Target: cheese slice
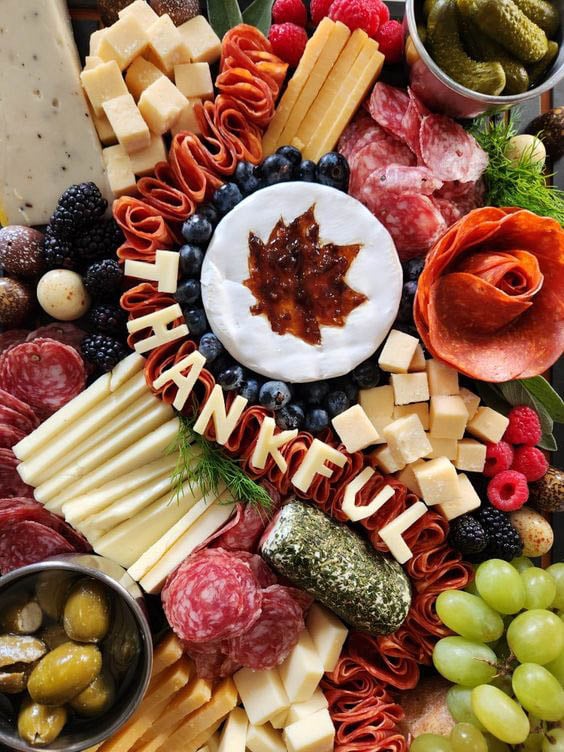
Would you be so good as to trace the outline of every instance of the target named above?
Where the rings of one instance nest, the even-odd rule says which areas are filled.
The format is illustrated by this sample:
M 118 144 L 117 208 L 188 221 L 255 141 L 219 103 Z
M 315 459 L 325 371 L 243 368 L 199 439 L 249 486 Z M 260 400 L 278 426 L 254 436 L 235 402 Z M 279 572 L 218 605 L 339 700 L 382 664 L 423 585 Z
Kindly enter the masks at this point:
M 230 713 L 226 721 L 222 731 L 219 745 L 218 752 L 245 752 L 247 735 L 248 721 L 245 711 L 241 708 L 234 708 Z
M 306 625 L 321 661 L 326 672 L 332 672 L 335 668 L 348 633 L 348 629 L 333 612 L 316 602 L 311 607 L 308 613 Z
M 154 649 L 153 654 L 153 663 L 152 676 L 154 677 L 166 668 L 175 663 L 183 656 L 183 648 L 181 643 L 177 636 L 171 630 L 158 644 Z
M 304 629 L 300 634 L 298 642 L 284 661 L 279 667 L 279 674 L 288 697 L 291 703 L 304 702 L 310 699 L 322 678 L 324 673 L 323 665 L 308 630 Z
M 191 741 L 185 745 L 182 752 L 201 752 L 201 750 L 213 752 L 213 744 L 210 744 L 220 726 L 223 719 L 222 719 L 206 729 Z
M 244 667 L 236 673 L 233 678 L 249 720 L 252 725 L 260 726 L 290 707 L 290 702 L 286 693 L 277 669 L 253 671 Z
M 428 511 L 426 506 L 423 502 L 418 501 L 381 529 L 378 533 L 392 554 L 401 565 L 410 559 L 413 555 L 411 550 L 403 538 L 403 533 Z

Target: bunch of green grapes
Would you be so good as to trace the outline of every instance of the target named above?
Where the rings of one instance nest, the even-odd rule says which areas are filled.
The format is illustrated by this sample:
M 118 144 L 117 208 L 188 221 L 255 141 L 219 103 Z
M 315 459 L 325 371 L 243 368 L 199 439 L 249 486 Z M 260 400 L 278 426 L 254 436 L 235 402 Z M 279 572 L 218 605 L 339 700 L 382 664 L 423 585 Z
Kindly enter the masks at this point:
M 557 563 L 544 570 L 534 566 L 529 559 L 522 557 L 510 563 L 497 559 L 486 560 L 477 568 L 474 582 L 464 591 L 445 591 L 439 595 L 436 606 L 439 617 L 456 635 L 442 639 L 434 646 L 433 661 L 438 672 L 455 685 L 447 692 L 447 705 L 456 724 L 449 738 L 427 733 L 413 739 L 410 752 L 507 752 L 512 749 L 527 752 L 564 752 L 564 563 Z

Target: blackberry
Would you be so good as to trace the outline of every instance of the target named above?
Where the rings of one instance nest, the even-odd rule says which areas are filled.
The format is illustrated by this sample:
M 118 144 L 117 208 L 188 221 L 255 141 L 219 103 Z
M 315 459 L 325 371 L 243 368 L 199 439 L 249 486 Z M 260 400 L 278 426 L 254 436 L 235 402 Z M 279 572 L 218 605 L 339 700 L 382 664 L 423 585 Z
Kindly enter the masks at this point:
M 99 222 L 82 232 L 74 239 L 73 246 L 76 254 L 79 258 L 87 261 L 91 261 L 114 257 L 118 248 L 124 241 L 124 235 L 114 219 Z
M 127 354 L 127 350 L 125 346 L 117 340 L 110 336 L 99 334 L 90 334 L 84 338 L 81 344 L 82 353 L 85 359 L 104 372 L 108 371 L 115 367 Z
M 104 213 L 108 205 L 97 186 L 92 181 L 78 184 L 71 185 L 61 196 L 50 221 L 51 227 L 56 234 L 65 237 L 71 236 L 79 229 L 94 223 L 94 221 Z
M 45 263 L 46 269 L 66 269 L 75 270 L 78 266 L 78 259 L 71 243 L 67 240 L 63 239 L 52 233 L 49 227 L 47 227 L 45 237 L 43 251 L 43 256 Z
M 127 313 L 117 305 L 111 304 L 100 304 L 92 306 L 88 314 L 88 323 L 98 333 L 118 335 L 125 333 L 127 317 Z
M 123 276 L 123 272 L 117 261 L 112 259 L 106 259 L 89 265 L 84 278 L 85 287 L 94 299 L 106 300 L 118 295 L 120 290 Z
M 475 554 L 480 553 L 486 548 L 487 542 L 487 536 L 485 531 L 479 521 L 469 515 L 464 515 L 453 520 L 450 524 L 449 538 L 452 546 L 458 550 L 463 554 Z
M 475 516 L 484 529 L 487 537 L 487 545 L 480 555 L 482 559 L 498 558 L 509 561 L 522 555 L 523 545 L 518 532 L 511 524 L 506 513 L 493 507 L 489 504 L 483 502 Z

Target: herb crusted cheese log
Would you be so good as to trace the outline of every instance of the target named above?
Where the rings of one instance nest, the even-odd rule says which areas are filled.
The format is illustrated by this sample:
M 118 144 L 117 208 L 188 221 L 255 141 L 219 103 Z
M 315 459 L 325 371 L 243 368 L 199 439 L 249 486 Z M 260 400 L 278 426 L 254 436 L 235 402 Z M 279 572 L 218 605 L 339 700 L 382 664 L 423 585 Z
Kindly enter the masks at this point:
M 283 507 L 262 544 L 262 555 L 274 569 L 331 609 L 353 628 L 373 634 L 388 634 L 398 629 L 407 615 L 412 600 L 409 581 L 400 565 L 375 551 L 370 544 L 348 527 L 335 522 L 312 505 L 297 501 L 293 501 Z

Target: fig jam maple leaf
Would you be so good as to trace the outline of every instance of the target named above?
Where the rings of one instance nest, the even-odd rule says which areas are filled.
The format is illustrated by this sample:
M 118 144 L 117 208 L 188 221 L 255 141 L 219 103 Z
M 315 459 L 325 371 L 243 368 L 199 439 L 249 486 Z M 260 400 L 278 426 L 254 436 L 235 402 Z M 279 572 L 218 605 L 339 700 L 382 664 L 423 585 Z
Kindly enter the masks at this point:
M 321 326 L 343 327 L 349 314 L 368 299 L 365 295 L 352 289 L 345 280 L 348 270 L 361 248 L 360 244 L 349 245 L 321 244 L 319 237 L 319 225 L 315 218 L 315 205 L 286 225 L 282 217 L 273 228 L 267 243 L 251 232 L 249 236 L 249 278 L 243 283 L 253 294 L 257 302 L 250 308 L 252 315 L 265 315 L 273 331 L 279 334 L 289 333 L 313 345 L 321 343 Z

